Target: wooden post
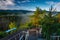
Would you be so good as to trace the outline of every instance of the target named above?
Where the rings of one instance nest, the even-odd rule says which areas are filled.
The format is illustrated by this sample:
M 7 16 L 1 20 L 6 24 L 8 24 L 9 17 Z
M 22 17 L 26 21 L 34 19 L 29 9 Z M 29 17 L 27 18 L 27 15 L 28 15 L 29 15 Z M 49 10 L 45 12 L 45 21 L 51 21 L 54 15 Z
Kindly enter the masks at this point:
M 30 30 L 29 31 L 29 36 L 28 40 L 37 40 L 38 36 L 37 31 L 38 33 L 37 29 L 32 29 Z
M 18 40 L 16 38 L 15 36 L 15 40 Z
M 59 40 L 59 37 L 57 37 L 58 39 Z

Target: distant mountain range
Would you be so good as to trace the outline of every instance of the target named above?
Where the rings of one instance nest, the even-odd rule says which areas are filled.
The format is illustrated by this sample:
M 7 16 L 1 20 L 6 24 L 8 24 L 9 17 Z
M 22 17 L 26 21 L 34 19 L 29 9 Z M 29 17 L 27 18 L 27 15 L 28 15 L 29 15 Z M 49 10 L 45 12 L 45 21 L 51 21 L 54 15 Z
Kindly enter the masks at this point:
M 34 11 L 24 10 L 0 10 L 0 14 L 1 12 L 5 12 L 15 14 L 15 13 L 18 14 L 18 13 L 23 14 L 30 13 L 34 13 Z M 52 12 L 53 14 L 60 13 L 60 12 Z M 49 13 L 49 11 L 45 11 L 48 13 Z
M 13 13 L 24 13 L 25 14 L 26 13 L 33 12 L 35 11 L 23 10 L 0 10 L 0 12 L 4 12 Z

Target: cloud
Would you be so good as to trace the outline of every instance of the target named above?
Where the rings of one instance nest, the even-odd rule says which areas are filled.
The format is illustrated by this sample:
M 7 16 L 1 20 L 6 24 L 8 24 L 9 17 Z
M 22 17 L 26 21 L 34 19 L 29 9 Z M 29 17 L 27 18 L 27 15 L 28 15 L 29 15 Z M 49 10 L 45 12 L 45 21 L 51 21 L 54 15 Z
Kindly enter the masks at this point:
M 29 0 L 25 0 L 21 1 L 18 1 L 19 5 L 21 3 L 32 2 Z
M 0 0 L 0 9 L 2 9 L 2 10 L 8 10 L 9 9 L 9 10 L 19 9 L 21 6 L 18 5 L 18 4 L 21 4 L 21 3 L 31 2 L 31 0 Z M 9 7 L 10 5 L 11 7 Z M 17 3 L 19 3 L 17 4 Z M 34 0 L 33 1 L 34 1 Z M 17 5 L 17 6 L 16 6 Z
M 22 3 L 31 2 L 35 2 L 35 0 L 21 0 L 23 1 L 18 1 L 18 3 Z
M 14 0 L 0 0 L 0 9 L 4 9 L 2 10 L 8 9 L 8 6 L 14 6 L 15 4 L 14 5 Z
M 29 0 L 24 0 L 26 1 L 22 1 L 22 3 L 28 2 L 32 2 Z
M 14 1 L 13 3 L 14 0 L 4 0 L 6 1 L 2 0 L 0 1 L 0 5 L 6 6 L 9 5 L 14 5 Z
M 50 7 L 51 5 L 55 8 L 54 9 L 56 8 L 57 11 L 60 11 L 60 2 L 56 2 L 50 1 L 45 3 L 48 4 Z
M 56 4 L 55 4 L 54 8 L 55 7 L 57 11 L 60 11 L 60 2 L 59 2 Z
M 58 2 L 48 1 L 47 0 L 46 4 L 51 5 L 49 6 L 54 5 Z

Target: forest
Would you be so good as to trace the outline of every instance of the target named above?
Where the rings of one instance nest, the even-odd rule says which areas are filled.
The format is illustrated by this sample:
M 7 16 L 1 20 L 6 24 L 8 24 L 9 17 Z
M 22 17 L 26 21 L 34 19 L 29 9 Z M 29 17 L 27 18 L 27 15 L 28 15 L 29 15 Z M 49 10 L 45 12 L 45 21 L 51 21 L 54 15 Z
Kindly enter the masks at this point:
M 55 10 L 53 10 L 53 7 L 51 6 L 51 8 L 49 8 L 49 11 L 47 12 L 46 10 L 42 10 L 39 7 L 36 7 L 36 11 L 34 11 L 34 15 L 31 16 L 29 16 L 30 20 L 29 22 L 24 23 L 24 24 L 20 23 L 21 22 L 21 19 L 23 19 L 23 18 L 21 18 L 21 16 L 2 16 L 2 15 L 7 15 L 8 14 L 7 12 L 2 12 L 2 13 L 0 13 L 0 24 L 1 26 L 0 26 L 0 36 L 1 36 L 1 38 L 8 36 L 9 34 L 12 34 L 18 31 L 18 30 L 32 29 L 32 28 L 42 28 L 42 34 L 44 38 L 47 38 L 47 40 L 50 40 L 50 37 L 51 35 L 60 35 L 60 13 L 58 11 L 57 14 L 55 14 L 56 12 Z M 6 30 L 10 30 L 10 31 L 6 32 Z M 12 28 L 13 30 L 11 30 Z M 9 13 L 10 14 L 10 13 Z M 19 20 L 19 21 L 18 21 Z M 14 28 L 15 28 L 15 29 Z

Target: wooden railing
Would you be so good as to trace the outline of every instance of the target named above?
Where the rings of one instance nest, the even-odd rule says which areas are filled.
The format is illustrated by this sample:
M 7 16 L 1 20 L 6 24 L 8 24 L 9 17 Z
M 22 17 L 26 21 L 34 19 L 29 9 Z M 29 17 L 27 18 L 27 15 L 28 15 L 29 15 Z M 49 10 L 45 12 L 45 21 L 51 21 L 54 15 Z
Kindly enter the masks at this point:
M 51 40 L 60 40 L 60 36 L 51 36 Z
M 1 40 L 25 40 L 25 33 L 23 32 L 17 32 L 17 33 L 10 35 L 7 37 L 0 39 Z

